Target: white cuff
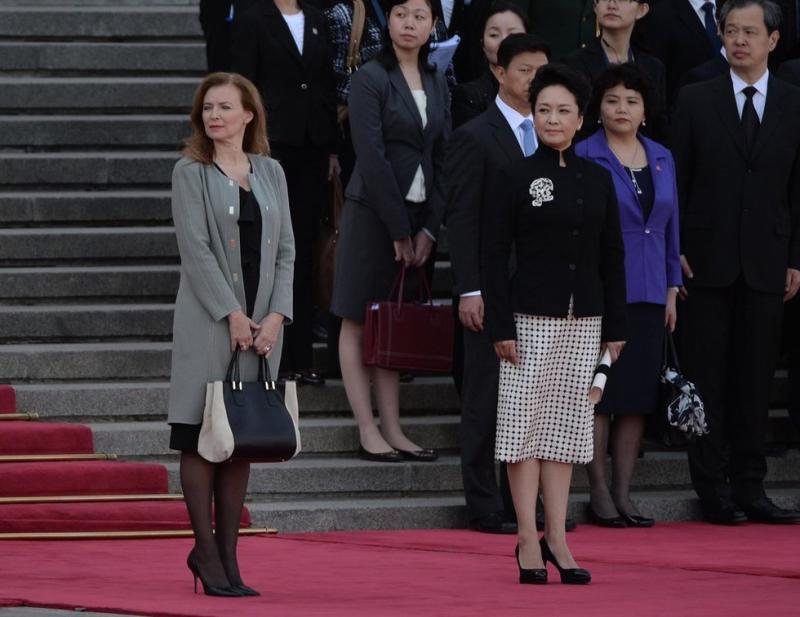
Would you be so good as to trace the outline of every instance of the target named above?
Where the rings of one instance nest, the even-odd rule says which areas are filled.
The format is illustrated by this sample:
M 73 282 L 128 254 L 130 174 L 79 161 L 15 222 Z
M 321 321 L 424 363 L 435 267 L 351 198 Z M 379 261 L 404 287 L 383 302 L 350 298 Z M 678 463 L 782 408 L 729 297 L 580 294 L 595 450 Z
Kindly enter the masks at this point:
M 460 297 L 465 298 L 463 297 L 468 297 L 481 296 L 481 291 L 479 290 L 475 290 L 477 291 L 472 291 L 460 294 Z
M 435 242 L 436 241 L 436 237 L 426 228 L 423 227 L 422 230 L 431 240 Z

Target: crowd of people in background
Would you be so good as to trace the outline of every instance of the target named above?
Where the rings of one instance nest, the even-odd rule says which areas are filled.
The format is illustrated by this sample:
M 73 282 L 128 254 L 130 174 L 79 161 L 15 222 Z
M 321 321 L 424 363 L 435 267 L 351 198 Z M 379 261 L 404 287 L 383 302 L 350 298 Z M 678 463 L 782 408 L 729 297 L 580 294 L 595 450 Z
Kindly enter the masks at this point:
M 567 497 L 573 464 L 587 464 L 591 488 L 590 519 L 607 527 L 652 527 L 629 494 L 647 417 L 655 413 L 665 338 L 676 332 L 686 374 L 703 393 L 710 434 L 689 444 L 690 473 L 706 521 L 729 525 L 746 519 L 775 523 L 800 521 L 800 512 L 779 508 L 764 492 L 769 391 L 782 345 L 789 358 L 791 414 L 800 426 L 800 169 L 800 4 L 794 0 L 351 0 L 209 0 L 200 2 L 209 70 L 240 73 L 256 84 L 265 105 L 270 152 L 284 170 L 295 241 L 293 320 L 283 343 L 281 374 L 315 386 L 325 382 L 312 363 L 314 337 L 328 337 L 330 375 L 341 373 L 359 429 L 361 457 L 385 462 L 435 460 L 438 453 L 406 438 L 400 425 L 399 373 L 365 366 L 360 358 L 365 304 L 387 298 L 399 265 L 431 271 L 439 238 L 445 231 L 452 263 L 454 310 L 459 328 L 454 354 L 454 376 L 462 400 L 461 457 L 468 518 L 475 530 L 517 534 L 520 582 L 542 583 L 544 562 L 554 562 L 564 582 L 588 582 L 566 546 Z M 328 182 L 338 175 L 346 187 L 331 307 L 315 306 L 314 250 L 330 191 Z M 615 359 L 604 398 L 595 409 L 584 396 L 601 349 Z M 538 543 L 535 519 L 544 511 L 545 537 Z M 379 406 L 380 428 L 373 419 L 371 387 Z M 609 452 L 612 469 L 610 486 L 605 469 Z M 503 462 L 499 483 L 495 460 Z

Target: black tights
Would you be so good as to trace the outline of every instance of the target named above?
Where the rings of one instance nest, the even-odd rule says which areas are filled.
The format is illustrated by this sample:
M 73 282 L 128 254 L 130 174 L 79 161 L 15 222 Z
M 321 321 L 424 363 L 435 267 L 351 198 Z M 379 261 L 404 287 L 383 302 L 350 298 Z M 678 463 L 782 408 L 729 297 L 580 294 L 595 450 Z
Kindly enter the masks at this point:
M 180 480 L 195 539 L 194 549 L 200 569 L 207 584 L 214 586 L 225 587 L 242 583 L 236 553 L 241 514 L 243 509 L 250 468 L 249 463 L 239 461 L 216 464 L 207 461 L 194 452 L 182 452 L 180 462 Z M 215 524 L 216 533 L 212 529 L 212 517 Z

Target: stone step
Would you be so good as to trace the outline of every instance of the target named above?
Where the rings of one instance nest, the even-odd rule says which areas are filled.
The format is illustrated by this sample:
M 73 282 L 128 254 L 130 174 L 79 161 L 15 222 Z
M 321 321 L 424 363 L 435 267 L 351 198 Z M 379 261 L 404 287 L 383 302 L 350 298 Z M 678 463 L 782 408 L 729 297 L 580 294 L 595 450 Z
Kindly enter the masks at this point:
M 94 435 L 95 451 L 113 453 L 126 458 L 147 459 L 171 457 L 176 453 L 168 448 L 170 428 L 163 422 L 113 422 L 90 424 Z M 355 453 L 359 447 L 357 427 L 353 418 L 349 417 L 303 418 L 300 424 L 303 453 L 308 454 L 338 454 Z M 423 444 L 427 447 L 443 450 L 454 450 L 458 448 L 458 433 L 459 417 L 455 415 L 407 417 L 402 424 L 409 438 Z
M 166 190 L 107 190 L 85 191 L 72 191 L 0 192 L 0 224 L 4 226 L 20 226 L 45 225 L 56 226 L 60 224 L 115 225 L 125 224 L 164 225 L 171 224 L 170 192 Z
M 141 301 L 145 299 L 157 299 L 174 300 L 178 285 L 180 268 L 176 265 L 153 265 L 149 266 L 6 268 L 0 268 L 0 288 L 4 302 L 50 302 L 68 299 L 75 301 Z
M 106 149 L 119 147 L 150 147 L 167 148 L 176 153 L 182 141 L 190 135 L 191 129 L 187 114 L 171 114 L 74 115 L 29 115 L 7 116 L 0 118 L 0 148 L 20 148 L 28 150 L 35 148 L 96 147 Z
M 196 6 L 114 6 L 120 3 L 106 3 L 102 6 L 77 6 L 72 2 L 58 2 L 66 6 L 42 6 L 38 3 L 34 6 L 0 6 L 0 38 L 49 39 L 119 39 L 196 38 L 202 35 Z
M 41 74 L 50 74 L 62 72 L 83 72 L 120 74 L 146 72 L 153 75 L 167 73 L 203 73 L 206 69 L 205 45 L 200 41 L 170 43 L 152 42 L 125 43 L 115 42 L 55 42 L 5 41 L 0 43 L 0 71 L 37 72 Z
M 88 305 L 69 305 L 0 306 L 0 341 L 17 342 L 89 340 L 105 340 L 120 338 L 131 339 L 138 338 L 171 340 L 174 309 L 173 304 L 100 304 Z
M 137 419 L 162 422 L 166 419 L 169 385 L 167 381 L 119 382 L 95 382 L 85 383 L 65 383 L 15 384 L 19 410 L 38 412 L 46 420 L 88 422 L 95 423 L 103 421 L 123 422 Z M 404 417 L 435 411 L 450 414 L 458 413 L 460 403 L 450 377 L 418 377 L 411 383 L 400 385 L 400 404 Z M 352 417 L 341 380 L 329 380 L 325 387 L 304 386 L 297 390 L 301 417 Z M 0 345 L 0 356 L 5 347 Z
M 106 114 L 113 113 L 140 113 L 156 112 L 189 114 L 194 93 L 200 81 L 197 77 L 47 77 L 12 76 L 0 76 L 0 88 L 4 94 L 0 102 L 0 113 L 17 112 L 27 114 L 46 112 L 74 112 Z M 4 17 L 0 12 L 0 25 Z
M 143 343 L 135 342 L 113 342 L 105 343 L 30 344 L 16 345 L 0 345 L 0 375 L 9 382 L 68 380 L 93 380 L 116 379 L 143 380 L 168 378 L 170 370 L 170 343 L 154 342 Z
M 281 533 L 368 529 L 447 528 L 462 528 L 467 525 L 463 496 L 456 494 L 437 496 L 413 496 L 366 498 L 335 498 L 288 500 L 256 501 L 247 504 L 254 525 L 277 528 Z M 699 503 L 695 493 L 690 490 L 636 492 L 632 497 L 644 515 L 654 517 L 658 523 L 700 519 Z M 588 524 L 588 492 L 573 492 L 570 496 L 569 515 L 582 524 Z M 786 508 L 800 509 L 800 489 L 770 489 L 769 494 L 777 504 Z
M 0 266 L 24 266 L 41 265 L 56 262 L 63 266 L 67 260 L 79 265 L 101 260 L 132 263 L 145 261 L 178 262 L 177 244 L 173 227 L 149 227 L 64 228 L 18 229 L 0 229 Z
M 281 495 L 291 498 L 299 496 L 320 496 L 345 493 L 350 495 L 373 494 L 386 495 L 394 493 L 417 494 L 461 491 L 462 487 L 460 457 L 452 455 L 440 456 L 437 461 L 426 463 L 380 463 L 364 461 L 354 457 L 324 458 L 302 455 L 288 462 L 277 464 L 254 464 L 251 469 L 248 491 L 252 499 Z M 648 452 L 636 465 L 631 485 L 634 490 L 669 490 L 692 487 L 685 452 Z M 791 450 L 786 456 L 780 458 L 768 457 L 767 485 L 777 487 L 800 486 L 800 453 Z M 589 485 L 585 467 L 577 464 L 573 471 L 572 486 L 574 490 L 587 490 Z M 179 491 L 178 462 L 167 462 L 171 490 Z
M 106 186 L 159 185 L 167 187 L 171 181 L 172 170 L 179 157 L 178 152 L 160 152 L 156 151 L 142 152 L 92 152 L 0 152 L 0 177 L 4 178 L 7 186 L 31 186 L 41 188 L 48 185 L 70 186 L 75 185 L 98 187 Z

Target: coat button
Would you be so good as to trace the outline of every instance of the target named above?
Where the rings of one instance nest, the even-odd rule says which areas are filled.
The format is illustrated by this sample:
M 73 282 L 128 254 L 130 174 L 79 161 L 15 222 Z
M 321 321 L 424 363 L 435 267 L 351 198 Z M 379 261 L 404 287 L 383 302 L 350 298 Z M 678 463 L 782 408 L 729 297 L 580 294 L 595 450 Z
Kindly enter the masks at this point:
M 271 239 L 267 239 L 267 244 L 271 244 Z
M 651 230 L 649 229 L 645 229 L 644 232 L 646 234 L 650 234 L 651 232 Z
M 572 236 L 578 236 L 580 233 L 579 229 L 576 229 L 572 230 Z
M 308 85 L 306 83 L 302 83 L 300 86 L 300 87 L 302 90 L 306 90 L 308 89 Z
M 582 205 L 583 204 L 583 200 L 582 198 L 578 198 L 576 201 L 576 202 L 578 205 Z
M 576 269 L 576 264 L 569 264 L 569 268 L 571 271 L 575 271 Z
M 233 249 L 235 249 L 237 244 L 235 239 L 231 239 L 230 242 L 230 247 Z
M 238 282 L 238 273 L 234 273 L 236 272 L 232 273 L 233 280 L 234 282 Z

